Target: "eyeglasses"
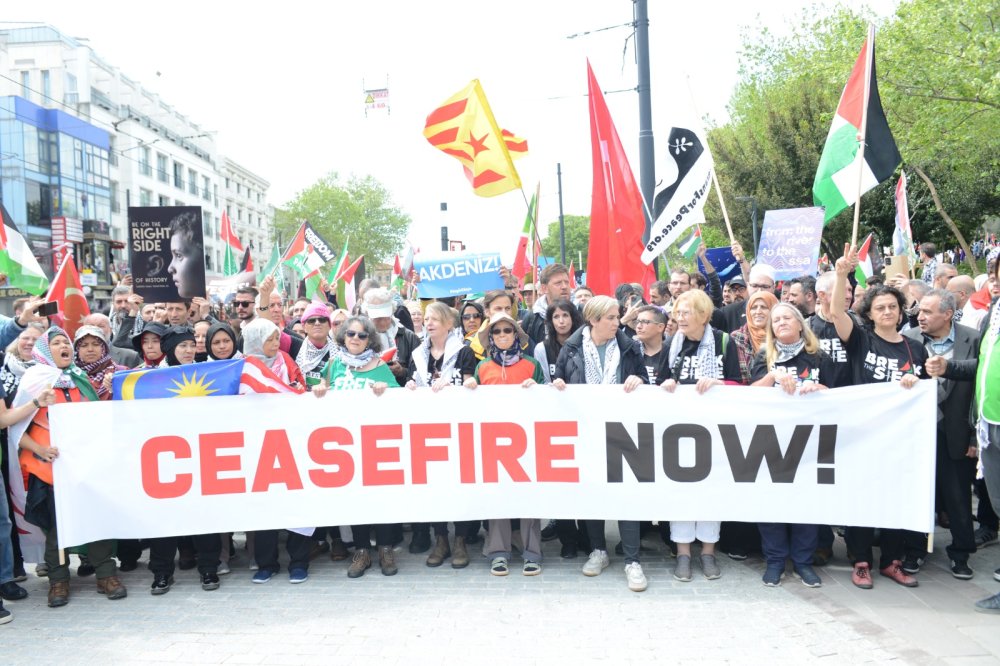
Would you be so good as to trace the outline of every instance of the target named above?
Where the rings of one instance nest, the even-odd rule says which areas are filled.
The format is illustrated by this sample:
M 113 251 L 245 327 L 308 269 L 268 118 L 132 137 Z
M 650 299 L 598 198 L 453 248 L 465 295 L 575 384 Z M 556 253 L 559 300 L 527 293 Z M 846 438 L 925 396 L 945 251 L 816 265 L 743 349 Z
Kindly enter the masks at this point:
M 505 327 L 503 328 L 495 328 L 491 330 L 494 335 L 510 335 L 514 333 L 514 329 L 509 327 Z
M 750 283 L 750 287 L 757 289 L 773 289 L 775 284 L 771 283 Z
M 315 318 L 310 318 L 304 321 L 305 324 L 312 325 L 323 323 L 330 323 L 328 319 L 319 317 L 313 317 Z
M 636 321 L 636 325 L 641 325 L 646 326 L 656 324 L 660 323 L 653 320 L 641 319 L 637 319 Z
M 673 313 L 675 318 L 687 318 L 691 316 L 692 312 L 687 310 L 678 310 Z
M 368 339 L 369 335 L 366 331 L 361 331 L 347 330 L 345 333 L 346 337 L 351 338 L 357 337 L 360 340 L 364 340 Z
M 234 299 L 233 303 L 234 307 L 238 308 L 243 307 L 250 307 L 254 305 L 254 301 L 235 301 Z
M 477 313 L 471 313 L 469 314 L 464 314 L 460 317 L 465 321 L 476 319 L 481 319 L 484 317 Z

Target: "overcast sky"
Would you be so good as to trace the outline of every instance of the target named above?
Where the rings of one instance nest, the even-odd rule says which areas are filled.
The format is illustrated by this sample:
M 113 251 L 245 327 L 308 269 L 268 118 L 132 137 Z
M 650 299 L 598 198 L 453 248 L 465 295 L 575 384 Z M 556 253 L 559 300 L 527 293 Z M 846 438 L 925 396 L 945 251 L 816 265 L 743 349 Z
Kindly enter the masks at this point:
M 97 54 L 149 88 L 205 129 L 217 132 L 218 145 L 225 154 L 271 182 L 270 201 L 279 207 L 328 172 L 371 174 L 390 190 L 397 205 L 413 218 L 410 237 L 424 251 L 439 248 L 441 224 L 473 251 L 499 250 L 512 258 L 526 209 L 519 192 L 485 199 L 474 195 L 457 161 L 432 148 L 421 134 L 427 114 L 474 78 L 480 79 L 499 124 L 529 141 L 529 155 L 515 163 L 528 196 L 540 181 L 542 224 L 556 219 L 558 212 L 556 164 L 562 163 L 564 212 L 589 216 L 592 172 L 586 82 L 586 58 L 590 59 L 638 178 L 638 102 L 636 92 L 609 92 L 636 87 L 635 43 L 626 24 L 633 19 L 630 0 L 509 0 L 503 3 L 465 0 L 329 2 L 321 6 L 303 2 L 213 2 L 182 0 L 150 6 L 133 3 L 48 1 L 44 3 L 7 3 L 4 21 L 43 21 L 72 36 L 87 39 Z M 658 181 L 670 177 L 663 165 L 666 135 L 674 120 L 692 114 L 687 77 L 699 111 L 721 121 L 738 76 L 740 33 L 749 26 L 765 25 L 778 34 L 800 18 L 806 3 L 794 0 L 681 2 L 674 0 L 649 0 L 653 115 Z M 364 88 L 382 88 L 388 81 L 392 114 L 364 113 Z M 881 14 L 891 13 L 896 0 L 849 1 L 851 7 L 867 4 Z M 440 202 L 448 202 L 448 214 L 439 213 Z

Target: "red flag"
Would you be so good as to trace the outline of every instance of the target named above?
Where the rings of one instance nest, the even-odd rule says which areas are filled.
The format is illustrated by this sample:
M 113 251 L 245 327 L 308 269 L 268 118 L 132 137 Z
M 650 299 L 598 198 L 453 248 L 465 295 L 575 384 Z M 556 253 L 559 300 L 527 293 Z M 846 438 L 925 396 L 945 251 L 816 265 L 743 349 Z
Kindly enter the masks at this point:
M 85 317 L 90 314 L 90 309 L 83 291 L 79 274 L 71 255 L 67 254 L 50 285 L 46 300 L 57 302 L 59 306 L 59 312 L 63 319 L 63 327 L 72 339 Z
M 353 281 L 355 274 L 364 256 L 362 255 L 342 271 L 336 278 L 338 280 L 342 280 L 346 283 L 349 283 Z
M 642 238 L 645 227 L 642 197 L 631 170 L 602 93 L 588 60 L 588 83 L 593 163 L 592 207 L 587 261 L 588 285 L 596 294 L 613 295 L 616 286 L 622 283 L 641 283 L 647 291 L 656 278 L 651 265 L 647 266 L 641 261 L 644 245 Z
M 969 301 L 975 309 L 982 310 L 988 310 L 992 299 L 990 290 L 989 281 L 984 281 L 982 288 L 970 296 Z
M 571 261 L 569 268 L 570 287 L 571 291 L 576 289 L 578 285 L 577 285 L 576 281 L 573 261 Z

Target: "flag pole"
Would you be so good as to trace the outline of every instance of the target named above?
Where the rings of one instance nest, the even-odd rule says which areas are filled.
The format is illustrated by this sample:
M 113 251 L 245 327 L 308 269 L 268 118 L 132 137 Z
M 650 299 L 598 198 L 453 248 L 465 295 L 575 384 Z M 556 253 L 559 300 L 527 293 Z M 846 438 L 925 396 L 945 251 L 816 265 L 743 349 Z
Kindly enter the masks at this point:
M 715 187 L 731 244 L 736 242 L 722 192 L 713 162 L 711 173 L 712 181 Z M 686 75 L 686 81 L 692 106 L 700 123 L 700 115 L 691 84 L 690 75 Z M 707 133 L 705 133 L 705 140 L 707 148 Z
M 537 301 L 539 275 L 538 277 L 538 251 L 541 247 L 538 231 L 538 213 L 540 205 L 540 181 L 536 183 L 535 206 L 533 212 L 532 230 L 533 236 L 532 240 L 533 270 L 533 285 L 535 298 Z
M 858 134 L 858 169 L 857 192 L 854 210 L 852 237 L 851 245 L 856 247 L 859 227 L 861 196 L 861 188 L 865 162 L 864 158 L 866 138 L 867 120 L 870 92 L 871 75 L 874 52 L 874 24 L 869 24 L 867 38 L 864 91 L 861 124 Z

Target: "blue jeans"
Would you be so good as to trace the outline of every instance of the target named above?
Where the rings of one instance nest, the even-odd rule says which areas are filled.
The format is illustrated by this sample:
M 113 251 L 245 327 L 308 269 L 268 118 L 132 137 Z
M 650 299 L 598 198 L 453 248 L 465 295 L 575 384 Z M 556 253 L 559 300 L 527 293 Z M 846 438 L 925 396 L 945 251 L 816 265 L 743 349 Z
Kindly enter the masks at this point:
M 818 531 L 816 525 L 810 524 L 759 523 L 758 527 L 761 537 L 762 550 L 768 565 L 780 565 L 783 569 L 786 559 L 791 558 L 794 566 L 805 565 L 811 565 L 814 553 L 818 543 Z
M 12 531 L 12 524 L 9 517 L 7 491 L 2 476 L 0 476 L 0 584 L 12 581 L 14 577 L 14 557 L 11 537 Z

